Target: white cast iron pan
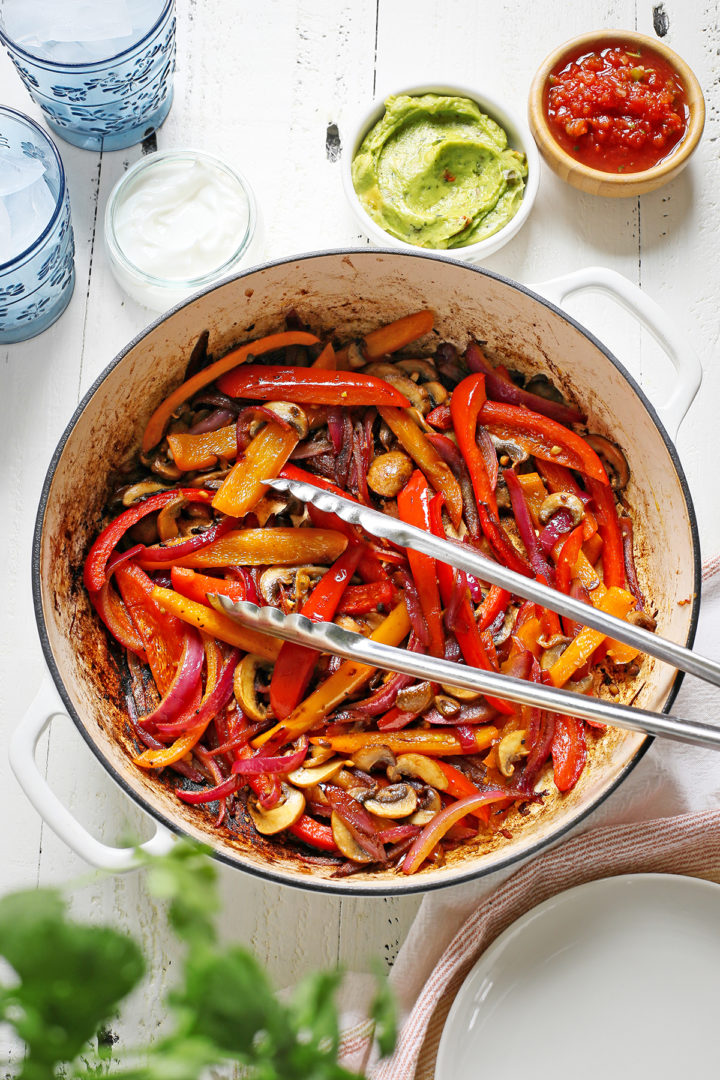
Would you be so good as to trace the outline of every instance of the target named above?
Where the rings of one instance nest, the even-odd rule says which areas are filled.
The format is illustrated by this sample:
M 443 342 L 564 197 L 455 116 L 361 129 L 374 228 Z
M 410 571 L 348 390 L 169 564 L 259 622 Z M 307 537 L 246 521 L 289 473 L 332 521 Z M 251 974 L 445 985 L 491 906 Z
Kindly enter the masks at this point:
M 547 373 L 586 407 L 590 429 L 619 441 L 629 460 L 632 478 L 627 493 L 635 518 L 641 581 L 658 610 L 659 633 L 689 645 L 694 638 L 700 590 L 700 561 L 696 525 L 687 484 L 672 443 L 657 414 L 630 376 L 596 339 L 555 306 L 569 293 L 588 287 L 608 291 L 655 332 L 679 372 L 675 394 L 661 413 L 674 434 L 700 383 L 700 365 L 657 306 L 617 274 L 601 270 L 584 271 L 541 287 L 555 302 L 489 272 L 444 258 L 365 249 L 297 257 L 248 271 L 178 307 L 150 327 L 114 360 L 81 402 L 53 457 L 40 502 L 34 543 L 33 584 L 38 627 L 47 661 L 62 704 L 50 690 L 34 705 L 15 737 L 11 756 L 16 773 L 37 809 L 63 838 L 91 863 L 120 870 L 132 864 L 131 851 L 109 848 L 90 837 L 48 789 L 32 757 L 39 734 L 54 713 L 67 711 L 100 761 L 127 793 L 156 819 L 158 832 L 148 846 L 157 851 L 171 843 L 171 833 L 187 833 L 209 844 L 219 858 L 244 870 L 284 883 L 333 892 L 385 895 L 439 887 L 488 873 L 532 853 L 557 838 L 597 806 L 629 772 L 648 744 L 641 735 L 612 731 L 600 740 L 576 789 L 562 798 L 548 779 L 549 797 L 527 817 L 513 816 L 506 823 L 513 839 L 497 836 L 453 852 L 445 865 L 407 878 L 389 871 L 333 880 L 332 868 L 256 835 L 242 822 L 234 829 L 214 830 L 208 812 L 181 804 L 164 783 L 133 766 L 118 671 L 80 581 L 83 558 L 99 525 L 114 469 L 135 452 L 147 420 L 156 405 L 181 379 L 192 348 L 202 330 L 209 330 L 211 355 L 281 327 L 285 310 L 291 307 L 318 333 L 334 331 L 344 340 L 427 305 L 435 310 L 437 338 L 464 347 L 471 336 L 486 341 L 489 353 L 514 368 Z M 655 711 L 669 708 L 680 680 L 666 665 L 647 660 L 627 696 Z

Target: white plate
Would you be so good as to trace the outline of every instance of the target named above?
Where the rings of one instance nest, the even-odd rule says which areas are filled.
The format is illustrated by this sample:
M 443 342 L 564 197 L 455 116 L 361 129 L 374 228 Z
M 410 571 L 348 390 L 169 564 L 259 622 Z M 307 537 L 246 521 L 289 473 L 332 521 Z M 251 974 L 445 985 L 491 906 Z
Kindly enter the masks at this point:
M 461 987 L 448 1017 L 438 1051 L 436 1080 L 478 1080 L 479 1076 L 547 1080 L 576 1076 L 588 1080 L 631 1078 L 673 1079 L 714 1074 L 720 1052 L 720 886 L 693 878 L 651 874 L 615 877 L 576 887 L 541 904 L 511 925 L 482 956 Z

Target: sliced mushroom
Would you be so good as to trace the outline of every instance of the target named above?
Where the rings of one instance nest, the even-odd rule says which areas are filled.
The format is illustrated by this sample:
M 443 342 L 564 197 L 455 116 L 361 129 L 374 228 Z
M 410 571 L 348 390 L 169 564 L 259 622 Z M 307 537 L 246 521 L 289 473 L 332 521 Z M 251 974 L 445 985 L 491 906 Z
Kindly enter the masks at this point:
M 542 503 L 538 515 L 540 522 L 545 525 L 555 513 L 562 509 L 568 510 L 572 516 L 573 526 L 577 526 L 585 517 L 585 508 L 581 500 L 574 493 L 562 491 L 549 495 Z
M 630 469 L 626 457 L 618 445 L 603 436 L 594 434 L 584 436 L 586 442 L 592 447 L 608 468 L 611 484 L 614 490 L 621 491 L 626 487 L 630 479 Z
M 506 613 L 502 624 L 499 629 L 492 633 L 493 643 L 497 646 L 503 644 L 512 635 L 517 621 L 518 613 L 518 608 L 510 606 Z
M 400 369 L 406 374 L 410 376 L 414 374 L 419 376 L 424 382 L 437 379 L 437 370 L 433 362 L 426 358 L 408 358 L 397 360 L 395 366 Z
M 268 710 L 266 705 L 258 700 L 256 689 L 256 679 L 259 669 L 271 670 L 272 666 L 271 662 L 255 654 L 246 654 L 235 669 L 233 680 L 233 686 L 235 698 L 246 716 L 256 722 L 263 722 L 267 717 Z
M 365 366 L 366 360 L 357 342 L 351 342 L 346 349 L 347 360 L 350 370 L 356 370 Z
M 165 541 L 179 536 L 178 518 L 183 508 L 187 505 L 187 501 L 183 495 L 179 494 L 168 501 L 160 510 L 157 515 L 156 524 L 158 535 L 161 541 Z
M 295 824 L 304 812 L 306 803 L 305 796 L 296 788 L 283 782 L 281 786 L 282 791 L 281 798 L 271 810 L 264 810 L 253 796 L 248 798 L 247 807 L 248 811 L 257 831 L 263 835 L 274 835 Z
M 456 716 L 460 713 L 461 707 L 458 701 L 453 697 L 446 695 L 435 695 L 434 704 L 443 717 L 447 718 L 451 718 Z
M 413 407 L 423 416 L 430 411 L 430 399 L 423 386 L 417 384 L 407 375 L 397 369 L 396 365 L 381 363 L 368 365 L 363 372 L 381 378 L 399 390 L 410 402 Z
M 150 466 L 151 471 L 166 480 L 176 482 L 182 475 L 182 471 L 171 461 L 159 453 L 153 460 Z
M 396 760 L 395 756 L 388 746 L 382 745 L 364 747 L 353 754 L 352 759 L 356 766 L 366 772 L 370 773 L 374 770 L 385 770 L 395 766 Z
M 447 789 L 448 785 L 447 777 L 439 765 L 433 758 L 422 754 L 408 753 L 398 757 L 392 773 L 388 769 L 388 778 L 394 782 L 403 777 L 418 779 L 438 790 L 443 791 Z
M 535 374 L 528 382 L 525 389 L 534 394 L 547 400 L 555 402 L 559 404 L 564 404 L 565 400 L 562 394 L 547 376 L 543 374 Z
M 434 408 L 446 402 L 448 398 L 448 392 L 444 386 L 438 381 L 433 380 L 423 384 L 423 388 L 428 396 L 431 404 Z
M 277 415 L 294 429 L 298 435 L 300 440 L 307 438 L 309 431 L 309 425 L 307 416 L 303 409 L 298 405 L 294 403 L 285 401 L 271 401 L 266 404 L 265 408 Z
M 547 647 L 541 645 L 544 650 L 541 658 L 540 665 L 542 670 L 547 670 L 552 667 L 566 649 L 569 643 L 569 639 L 558 635 L 552 639 Z
M 409 824 L 423 826 L 429 823 L 442 809 L 442 801 L 437 791 L 433 787 L 425 786 L 421 792 L 418 799 L 418 809 L 409 819 Z
M 583 678 L 579 680 L 571 680 L 566 683 L 564 688 L 572 692 L 583 694 L 587 694 L 592 689 L 595 679 L 592 674 L 588 674 Z
M 334 756 L 334 752 L 329 745 L 324 746 L 312 743 L 309 748 L 307 755 L 304 762 L 304 767 L 315 767 L 324 763 Z
M 426 681 L 404 688 L 398 692 L 396 702 L 398 708 L 405 712 L 412 712 L 419 713 L 429 706 L 433 699 L 433 691 L 432 684 Z
M 272 567 L 264 571 L 258 579 L 258 590 L 266 604 L 276 606 L 280 595 L 280 586 L 286 586 L 291 587 L 295 599 L 303 599 L 305 593 L 326 573 L 326 567 L 308 565 L 300 567 Z
M 513 465 L 517 465 L 530 459 L 527 451 L 520 446 L 509 439 L 503 439 L 490 433 L 490 436 L 498 456 L 507 455 L 511 461 Z
M 480 691 L 475 691 L 468 689 L 458 687 L 454 687 L 448 684 L 441 684 L 442 688 L 450 697 L 459 701 L 473 702 L 479 699 L 482 695 Z
M 514 774 L 515 767 L 514 762 L 529 753 L 529 749 L 525 747 L 526 730 L 516 730 L 507 734 L 501 739 L 496 748 L 496 755 L 498 768 L 502 775 L 509 778 Z
M 367 476 L 368 486 L 379 495 L 388 498 L 393 498 L 399 493 L 409 480 L 413 470 L 413 465 L 411 459 L 401 451 L 391 451 L 376 456 L 371 463 Z
M 654 632 L 657 626 L 656 619 L 643 610 L 633 610 L 626 617 L 626 621 L 633 625 L 638 626 L 649 631 Z
M 417 795 L 413 788 L 407 783 L 394 783 L 379 789 L 372 798 L 364 800 L 365 808 L 374 815 L 385 818 L 401 818 L 406 817 L 415 812 L 417 808 Z
M 338 814 L 334 811 L 331 816 L 331 824 L 334 841 L 343 855 L 354 862 L 361 863 L 370 863 L 375 861 L 375 856 L 364 849 Z
M 122 496 L 122 502 L 125 507 L 129 507 L 145 497 L 158 492 L 168 490 L 167 486 L 157 481 L 146 480 L 133 485 L 125 489 Z
M 308 788 L 327 781 L 334 777 L 343 767 L 344 763 L 341 758 L 335 758 L 322 764 L 311 767 L 302 767 L 289 773 L 288 778 L 292 783 L 301 788 Z

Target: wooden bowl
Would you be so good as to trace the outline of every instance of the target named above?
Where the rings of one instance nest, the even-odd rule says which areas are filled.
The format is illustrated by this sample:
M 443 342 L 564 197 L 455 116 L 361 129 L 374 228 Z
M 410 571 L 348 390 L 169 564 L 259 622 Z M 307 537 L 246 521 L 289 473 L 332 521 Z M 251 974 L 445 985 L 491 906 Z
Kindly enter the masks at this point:
M 691 68 L 670 48 L 658 40 L 636 32 L 607 30 L 587 33 L 566 42 L 547 56 L 535 75 L 529 92 L 528 113 L 529 125 L 543 159 L 558 176 L 576 188 L 590 194 L 612 197 L 636 196 L 655 190 L 677 176 L 685 166 L 699 142 L 705 123 L 705 103 L 701 87 Z M 650 168 L 635 173 L 617 174 L 594 169 L 579 162 L 563 149 L 556 140 L 546 119 L 543 104 L 543 95 L 548 76 L 559 62 L 585 45 L 605 47 L 617 41 L 642 47 L 663 57 L 677 72 L 685 87 L 689 116 L 686 134 L 665 160 Z

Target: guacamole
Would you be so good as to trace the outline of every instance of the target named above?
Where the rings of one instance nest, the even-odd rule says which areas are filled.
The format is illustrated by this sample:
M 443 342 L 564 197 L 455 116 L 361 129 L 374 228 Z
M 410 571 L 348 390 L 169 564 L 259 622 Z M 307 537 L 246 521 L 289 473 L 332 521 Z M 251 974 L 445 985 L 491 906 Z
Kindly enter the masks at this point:
M 443 249 L 461 247 L 478 242 L 497 232 L 515 216 L 522 200 L 527 167 L 525 155 L 508 148 L 506 132 L 469 98 L 428 94 L 416 97 L 404 95 L 387 98 L 384 117 L 367 133 L 352 163 L 352 179 L 358 197 L 373 220 L 390 235 L 423 248 Z

